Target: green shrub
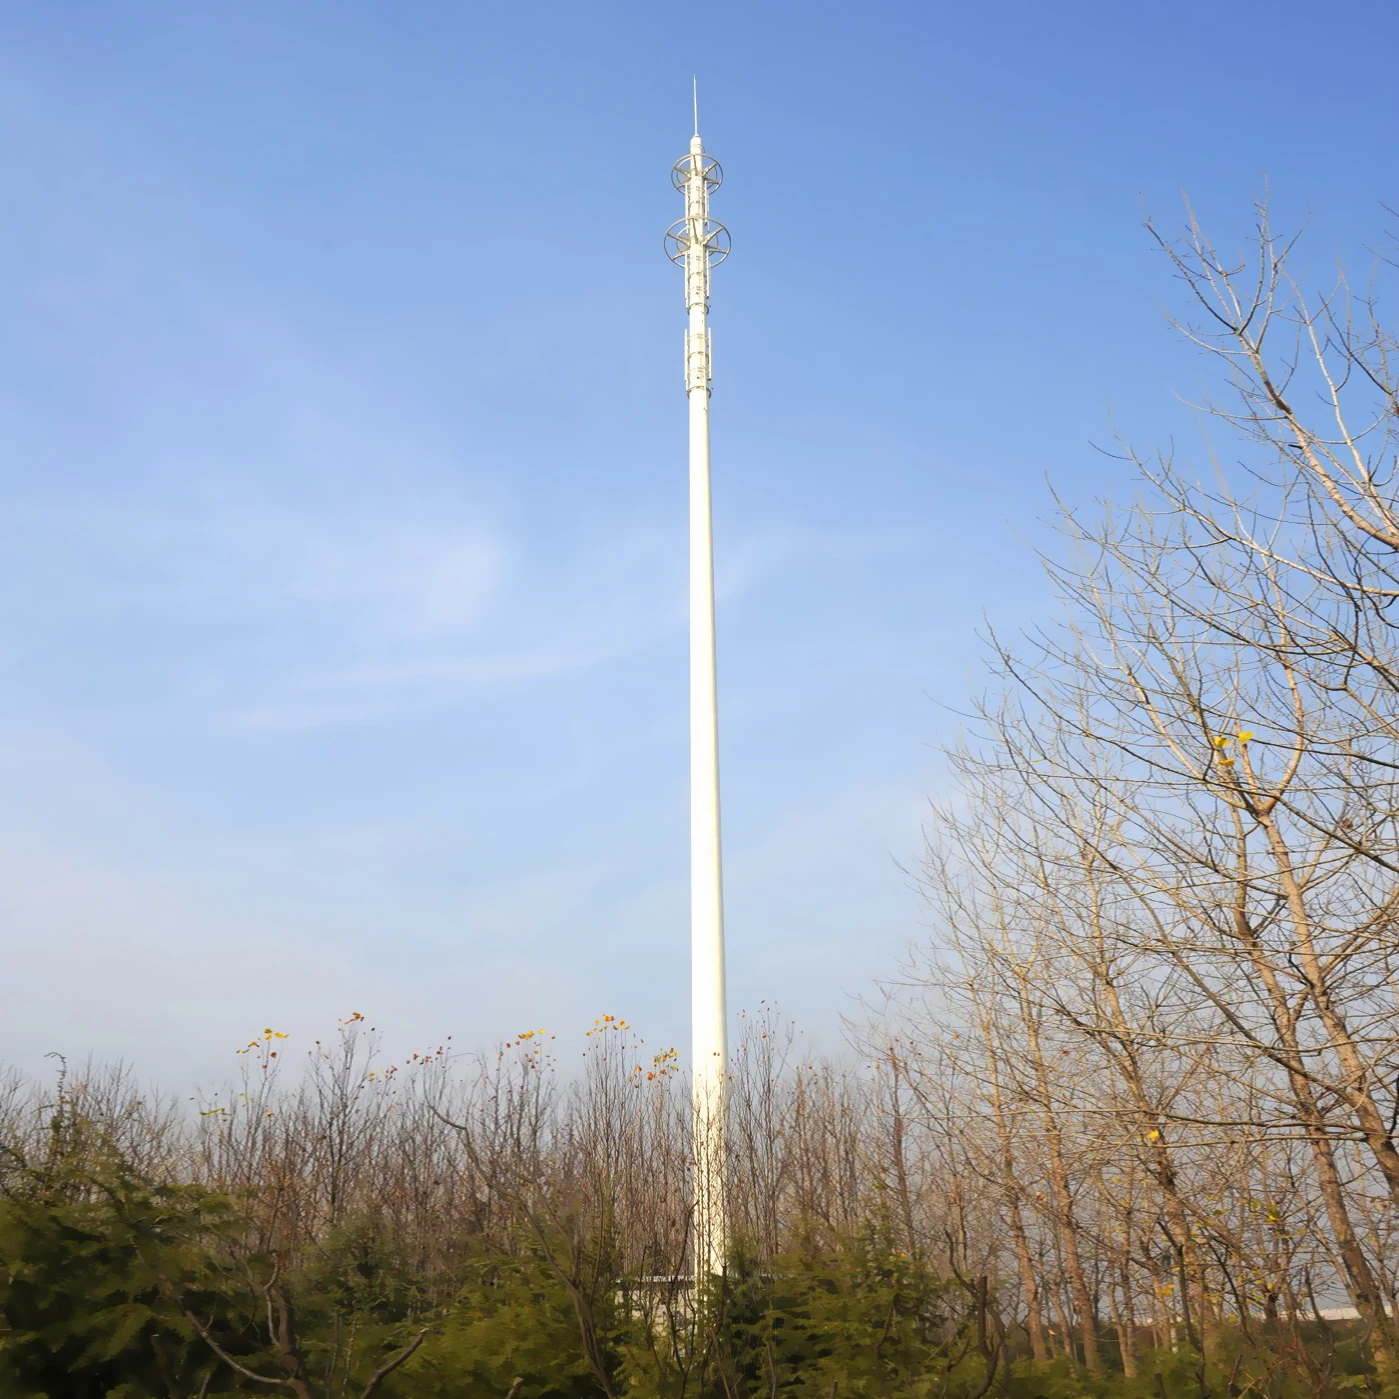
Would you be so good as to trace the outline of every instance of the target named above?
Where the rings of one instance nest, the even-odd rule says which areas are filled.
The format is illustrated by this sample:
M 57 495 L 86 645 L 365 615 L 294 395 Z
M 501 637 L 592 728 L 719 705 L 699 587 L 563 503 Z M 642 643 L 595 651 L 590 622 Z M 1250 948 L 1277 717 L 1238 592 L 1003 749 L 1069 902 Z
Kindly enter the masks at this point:
M 182 1392 L 195 1371 L 210 1369 L 209 1355 L 183 1313 L 183 1304 L 215 1314 L 218 1310 L 209 1244 L 230 1226 L 231 1214 L 227 1199 L 193 1186 L 153 1183 L 126 1163 L 79 1122 L 58 1126 L 41 1162 L 12 1161 L 0 1200 L 0 1314 L 6 1329 L 0 1337 L 0 1393 L 20 1399 L 123 1399 Z

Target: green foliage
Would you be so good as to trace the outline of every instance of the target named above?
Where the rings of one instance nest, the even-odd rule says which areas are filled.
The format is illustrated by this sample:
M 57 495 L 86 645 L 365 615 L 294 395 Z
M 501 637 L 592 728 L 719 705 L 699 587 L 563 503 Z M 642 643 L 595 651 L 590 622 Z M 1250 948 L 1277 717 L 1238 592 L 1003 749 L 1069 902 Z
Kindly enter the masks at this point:
M 1151 1352 L 1138 1359 L 1140 1374 L 1131 1380 L 1116 1372 L 1094 1379 L 1063 1357 L 1038 1365 L 1026 1359 L 1015 1362 L 1004 1380 L 1003 1392 L 1007 1399 L 1201 1399 L 1200 1375 L 1197 1357 L 1167 1352 Z M 1229 1390 L 1222 1388 L 1218 1390 L 1207 1389 L 1206 1394 L 1227 1395 Z
M 1300 1338 L 1294 1330 L 1274 1328 L 1273 1334 L 1244 1334 L 1238 1329 L 1218 1331 L 1212 1339 L 1208 1360 L 1186 1347 L 1178 1351 L 1149 1350 L 1136 1357 L 1137 1376 L 1129 1378 L 1115 1371 L 1094 1379 L 1063 1357 L 1041 1366 L 1022 1358 L 1011 1366 L 997 1392 L 1006 1399 L 1243 1399 L 1244 1395 L 1270 1399 L 1343 1399 L 1353 1394 L 1372 1399 L 1388 1399 L 1392 1392 L 1366 1370 L 1356 1336 L 1315 1327 L 1317 1334 Z
M 686 1338 L 653 1326 L 649 1335 L 633 1330 L 624 1365 L 627 1392 L 648 1399 L 778 1399 L 933 1399 L 977 1394 L 987 1376 L 986 1360 L 977 1348 L 981 1324 L 989 1324 L 988 1312 L 919 1262 L 892 1249 L 873 1231 L 833 1251 L 794 1253 L 761 1262 L 737 1259 L 725 1284 L 703 1302 Z
M 949 1368 L 955 1369 L 960 1357 L 946 1285 L 917 1263 L 867 1238 L 832 1256 L 780 1256 L 758 1270 L 750 1265 L 739 1269 L 722 1320 L 718 1367 L 732 1386 L 747 1394 L 785 1395 L 795 1399 L 827 1399 L 834 1384 L 845 1399 L 880 1399 L 893 1394 L 917 1396 L 943 1393 Z
M 518 1392 L 519 1399 L 590 1399 L 603 1392 L 585 1353 L 579 1309 L 560 1270 L 548 1262 L 536 1248 L 513 1255 L 480 1255 L 467 1263 L 464 1283 L 451 1314 L 425 1345 L 415 1366 L 411 1390 L 405 1385 L 402 1392 L 414 1399 L 502 1399 L 518 1375 L 524 1382 Z M 601 1344 L 604 1364 L 611 1369 L 620 1325 L 614 1291 L 610 1286 L 585 1299 L 586 1315 Z
M 296 1323 L 309 1372 L 320 1377 L 330 1394 L 345 1384 L 357 1395 L 350 1377 L 368 1375 L 390 1354 L 398 1350 L 434 1313 L 433 1301 L 419 1272 L 403 1256 L 376 1220 L 359 1216 L 332 1231 L 320 1253 L 286 1279 L 286 1291 L 297 1300 Z M 267 1358 L 254 1367 L 267 1374 L 279 1373 L 276 1361 Z M 381 1392 L 388 1397 L 398 1392 L 391 1382 Z
M 135 1171 L 83 1123 L 56 1119 L 48 1149 L 38 1163 L 11 1158 L 0 1203 L 0 1314 L 7 1330 L 0 1337 L 0 1394 L 27 1399 L 123 1399 L 182 1392 L 184 1383 L 208 1357 L 174 1298 L 184 1295 L 194 1306 L 211 1302 L 207 1245 L 230 1223 L 228 1201 L 197 1187 L 154 1183 Z

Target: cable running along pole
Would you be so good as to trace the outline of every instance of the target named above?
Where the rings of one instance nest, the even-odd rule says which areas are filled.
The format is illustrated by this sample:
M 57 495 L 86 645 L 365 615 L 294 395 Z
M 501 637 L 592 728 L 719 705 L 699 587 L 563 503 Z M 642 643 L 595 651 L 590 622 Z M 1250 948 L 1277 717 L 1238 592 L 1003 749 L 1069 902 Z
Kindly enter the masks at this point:
M 709 418 L 711 387 L 711 342 L 707 323 L 711 269 L 728 256 L 728 231 L 709 217 L 709 196 L 723 180 L 719 164 L 705 152 L 697 128 L 688 152 L 672 168 L 672 182 L 685 198 L 685 215 L 666 234 L 667 253 L 684 271 L 688 326 L 685 338 L 685 381 L 689 410 L 689 528 L 690 660 L 692 1045 L 694 1188 L 693 1262 L 696 1283 L 725 1272 L 728 1250 L 726 1120 L 727 1076 L 727 1033 L 720 820 Z

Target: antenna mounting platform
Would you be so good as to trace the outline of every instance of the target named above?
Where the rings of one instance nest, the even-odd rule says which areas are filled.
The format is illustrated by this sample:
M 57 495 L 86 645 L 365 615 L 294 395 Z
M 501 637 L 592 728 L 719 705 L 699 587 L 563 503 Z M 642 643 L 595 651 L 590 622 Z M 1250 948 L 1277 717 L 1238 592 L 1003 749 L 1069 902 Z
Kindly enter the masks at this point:
M 687 154 L 674 163 L 671 173 L 671 180 L 677 190 L 684 190 L 689 182 L 697 160 L 708 190 L 716 189 L 721 185 L 723 177 L 722 170 L 717 160 L 706 154 L 699 155 Z
M 701 236 L 696 240 L 693 226 L 701 221 L 688 219 L 677 220 L 665 234 L 665 246 L 667 254 L 672 261 L 684 265 L 693 242 L 698 241 L 705 249 L 709 267 L 715 267 L 728 256 L 730 249 L 730 236 L 725 226 L 712 219 L 703 219 Z

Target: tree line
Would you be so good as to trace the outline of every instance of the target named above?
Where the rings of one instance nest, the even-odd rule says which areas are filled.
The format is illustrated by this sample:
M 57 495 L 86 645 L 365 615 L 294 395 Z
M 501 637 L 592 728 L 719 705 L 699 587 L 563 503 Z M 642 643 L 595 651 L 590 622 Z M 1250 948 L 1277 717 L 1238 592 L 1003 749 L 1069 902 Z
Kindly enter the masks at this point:
M 1035 1357 L 1071 1357 L 1091 1375 L 1140 1372 L 1140 1343 L 1210 1359 L 1231 1336 L 1255 1347 L 1246 1372 L 1257 1392 L 1294 1371 L 1320 1392 L 1335 1381 L 1332 1356 L 1313 1343 L 1318 1317 L 1352 1310 L 1358 1348 L 1375 1375 L 1393 1371 L 1399 1190 L 1399 942 L 1396 601 L 1399 597 L 1395 349 L 1371 288 L 1308 296 L 1288 270 L 1294 245 L 1273 233 L 1262 210 L 1250 257 L 1227 261 L 1193 223 L 1182 240 L 1157 239 L 1192 306 L 1180 328 L 1217 368 L 1217 398 L 1200 406 L 1228 459 L 1203 481 L 1168 456 L 1124 453 L 1142 484 L 1134 503 L 1093 515 L 1061 511 L 1066 548 L 1048 565 L 1063 611 L 1031 635 L 989 639 L 995 678 L 953 756 L 961 791 L 932 826 L 925 877 L 935 935 L 894 996 L 903 1065 L 950 1190 L 985 1225 L 998 1274 L 1018 1279 L 1018 1309 Z

